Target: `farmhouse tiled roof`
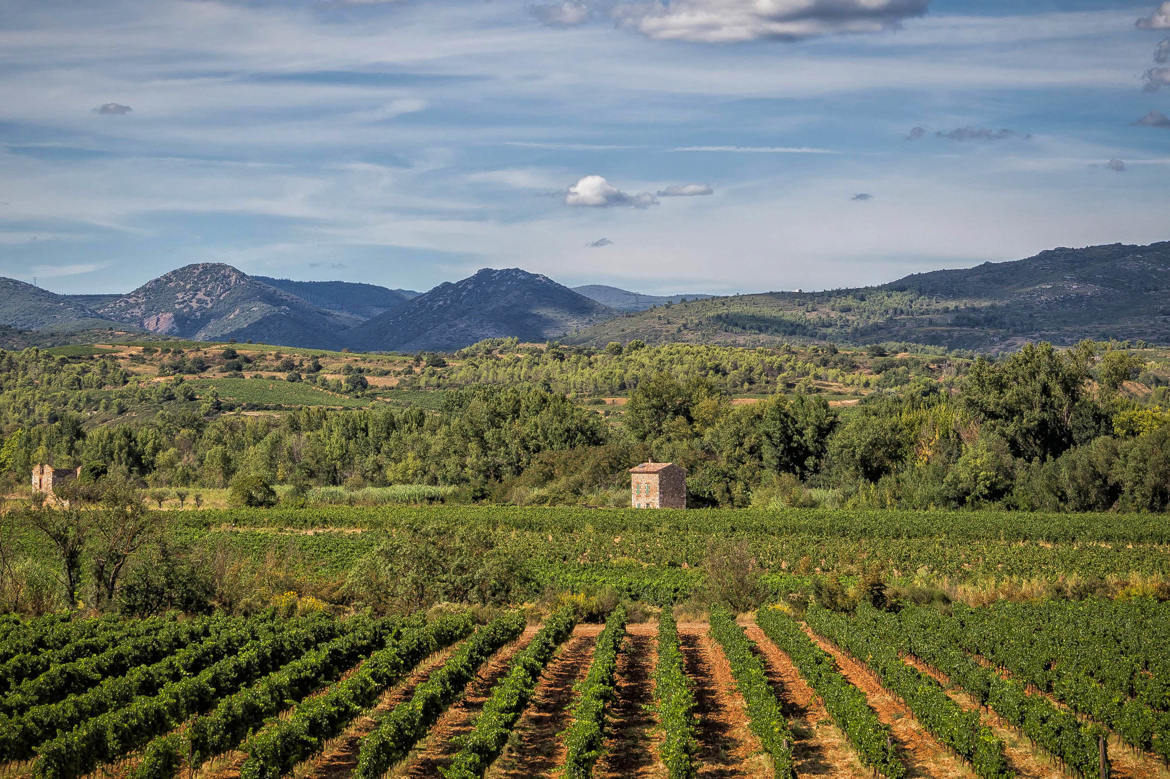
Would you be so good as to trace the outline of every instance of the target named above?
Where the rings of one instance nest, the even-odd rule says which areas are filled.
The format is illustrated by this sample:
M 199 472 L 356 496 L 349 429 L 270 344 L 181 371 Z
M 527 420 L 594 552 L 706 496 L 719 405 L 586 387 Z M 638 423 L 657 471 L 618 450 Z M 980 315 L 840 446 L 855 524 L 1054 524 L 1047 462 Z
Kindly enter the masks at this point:
M 630 473 L 636 473 L 649 474 L 658 473 L 670 467 L 682 467 L 676 466 L 672 463 L 662 463 L 646 462 L 634 467 L 629 470 Z

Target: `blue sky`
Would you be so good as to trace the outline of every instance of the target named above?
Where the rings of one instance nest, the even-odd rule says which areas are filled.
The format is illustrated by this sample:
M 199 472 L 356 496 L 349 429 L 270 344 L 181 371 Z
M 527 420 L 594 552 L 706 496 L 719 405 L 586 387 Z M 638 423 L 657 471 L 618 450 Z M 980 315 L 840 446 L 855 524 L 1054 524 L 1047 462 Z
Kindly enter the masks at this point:
M 121 292 L 189 262 L 223 261 L 252 273 L 302 279 L 342 279 L 421 289 L 489 267 L 522 267 L 570 284 L 608 283 L 649 292 L 817 289 L 885 282 L 910 272 L 1020 258 L 1050 247 L 1170 240 L 1170 119 L 1170 42 L 1170 3 L 932 0 L 454 0 L 225 2 L 221 0 L 0 0 L 0 273 L 64 292 Z

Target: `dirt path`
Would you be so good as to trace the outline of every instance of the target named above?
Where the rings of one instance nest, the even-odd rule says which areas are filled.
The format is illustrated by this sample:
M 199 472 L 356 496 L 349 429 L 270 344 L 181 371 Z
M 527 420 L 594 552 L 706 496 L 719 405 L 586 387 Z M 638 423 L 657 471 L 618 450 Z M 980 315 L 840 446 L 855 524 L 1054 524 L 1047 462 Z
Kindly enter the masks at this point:
M 901 700 L 881 686 L 876 677 L 870 670 L 848 656 L 834 645 L 804 626 L 805 631 L 816 644 L 834 658 L 843 675 L 853 684 L 865 693 L 869 703 L 882 722 L 890 726 L 901 756 L 908 766 L 908 777 L 973 777 L 974 773 L 969 766 L 930 734 Z
M 569 724 L 575 684 L 584 677 L 592 660 L 597 638 L 604 626 L 597 624 L 577 625 L 569 639 L 542 674 L 531 701 L 519 720 L 506 748 L 487 775 L 491 779 L 530 779 L 534 777 L 552 777 L 564 762 L 565 748 L 559 735 Z
M 810 775 L 867 779 L 873 775 L 860 761 L 841 730 L 835 726 L 821 699 L 802 677 L 792 660 L 769 639 L 753 620 L 743 623 L 748 637 L 756 643 L 773 688 L 782 705 L 782 711 L 791 724 L 795 740 L 793 751 L 797 776 Z
M 1117 779 L 1170 779 L 1170 767 L 1155 755 L 1135 748 L 1127 744 L 1110 729 L 1107 744 L 1111 776 Z M 1083 722 L 1097 722 L 1091 718 L 1076 712 L 1049 693 L 1025 682 L 1025 689 L 1029 694 L 1040 695 L 1059 708 L 1071 711 Z M 1011 673 L 999 668 L 985 657 L 969 653 L 975 661 L 1004 678 L 1014 678 Z
M 945 688 L 949 697 L 965 710 L 979 712 L 983 723 L 992 729 L 1005 745 L 1005 755 L 1020 779 L 1057 779 L 1074 775 L 1059 768 L 1055 759 L 1038 747 L 1033 747 L 1025 735 L 990 709 L 981 706 L 978 701 L 959 687 L 952 685 L 948 677 L 915 656 L 906 656 L 902 659 L 909 665 L 934 679 Z
M 425 682 L 456 651 L 459 643 L 432 655 L 426 659 L 404 680 L 384 693 L 372 709 L 356 718 L 342 735 L 328 742 L 324 750 L 308 764 L 295 772 L 297 777 L 311 777 L 315 779 L 339 779 L 351 776 L 356 768 L 362 740 L 375 728 L 378 716 L 409 700 L 417 687 Z
M 772 775 L 772 768 L 757 739 L 751 732 L 746 707 L 738 691 L 728 663 L 722 651 L 709 634 L 709 626 L 705 623 L 684 623 L 679 625 L 680 648 L 684 657 L 684 669 L 693 686 L 699 717 L 697 732 L 696 776 L 706 779 L 721 779 L 733 777 L 763 777 Z
M 665 768 L 658 759 L 656 746 L 658 738 L 654 733 L 656 719 L 653 710 L 653 678 L 657 649 L 657 625 L 649 623 L 640 623 L 627 626 L 628 636 L 619 655 L 616 672 L 617 686 L 616 695 L 601 756 L 592 774 L 599 779 L 625 779 L 632 776 L 641 779 L 655 779 L 666 776 Z
M 397 769 L 391 772 L 391 776 L 418 779 L 433 779 L 440 776 L 440 768 L 446 765 L 457 752 L 453 739 L 470 731 L 475 717 L 481 710 L 489 695 L 493 685 L 507 673 L 512 657 L 529 643 L 538 630 L 537 626 L 529 626 L 518 639 L 497 652 L 481 669 L 465 689 L 463 697 L 449 708 L 432 727 L 428 736 L 410 757 Z

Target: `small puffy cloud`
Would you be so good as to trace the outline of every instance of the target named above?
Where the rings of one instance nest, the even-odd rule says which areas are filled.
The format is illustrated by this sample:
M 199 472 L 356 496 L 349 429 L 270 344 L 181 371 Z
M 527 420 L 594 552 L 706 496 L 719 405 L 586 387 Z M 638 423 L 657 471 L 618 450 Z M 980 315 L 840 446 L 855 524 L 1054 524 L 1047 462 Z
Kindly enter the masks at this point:
M 1165 63 L 1170 62 L 1170 37 L 1161 41 L 1155 49 L 1154 60 L 1157 63 Z
M 1108 161 L 1104 166 L 1108 169 L 1117 172 L 1124 172 L 1126 169 L 1126 164 L 1120 159 L 1115 158 Z
M 1136 26 L 1141 29 L 1170 29 L 1170 0 L 1165 0 L 1150 16 L 1137 19 Z
M 680 197 L 703 196 L 714 194 L 711 186 L 704 184 L 678 184 L 674 185 L 670 185 L 657 192 L 657 197 Z
M 632 195 L 624 192 L 613 186 L 603 176 L 591 175 L 582 178 L 568 189 L 564 199 L 565 204 L 571 206 L 599 207 L 628 206 L 638 208 L 646 208 L 659 203 L 654 194 L 647 192 Z
M 906 137 L 906 140 L 914 141 L 924 138 L 927 133 L 927 129 L 921 126 L 916 126 L 910 130 Z
M 851 200 L 860 202 L 872 200 L 874 196 L 869 193 L 858 193 L 852 196 Z
M 603 248 L 612 245 L 614 242 L 607 238 L 603 237 L 595 241 L 590 242 L 587 246 L 587 248 Z
M 1160 67 L 1148 69 L 1143 75 L 1145 83 L 1144 90 L 1150 92 L 1158 91 L 1164 86 L 1170 85 L 1170 67 Z
M 530 6 L 531 13 L 545 25 L 567 27 L 580 25 L 588 21 L 591 15 L 589 7 L 583 2 L 572 0 L 565 0 L 564 2 L 558 3 L 541 4 Z
M 617 20 L 654 39 L 675 40 L 710 43 L 733 43 L 765 39 L 790 41 L 835 34 L 878 32 L 895 27 L 902 21 L 925 13 L 930 0 L 673 0 L 669 3 L 634 1 L 619 3 L 611 12 Z
M 939 137 L 959 141 L 992 141 L 1016 138 L 1029 139 L 1031 135 L 1022 135 L 1010 129 L 995 129 L 964 127 L 944 132 L 940 131 L 935 134 Z
M 1164 114 L 1158 111 L 1153 110 L 1133 124 L 1140 126 L 1163 128 L 1170 128 L 1170 119 Z
M 101 115 L 124 115 L 129 113 L 133 110 L 130 106 L 121 104 L 114 102 L 108 102 L 94 109 L 95 112 Z

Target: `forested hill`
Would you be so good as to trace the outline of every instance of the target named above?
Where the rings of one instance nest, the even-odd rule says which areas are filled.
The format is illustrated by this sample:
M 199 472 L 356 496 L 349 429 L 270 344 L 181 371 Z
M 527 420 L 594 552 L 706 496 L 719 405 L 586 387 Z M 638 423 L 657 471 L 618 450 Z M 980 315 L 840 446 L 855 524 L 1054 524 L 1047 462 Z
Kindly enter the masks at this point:
M 369 320 L 346 335 L 347 342 L 361 349 L 405 351 L 454 351 L 487 338 L 508 336 L 527 341 L 545 341 L 610 318 L 614 312 L 597 302 L 557 283 L 545 276 L 513 269 L 484 269 L 462 281 L 443 284 L 411 300 L 405 306 Z
M 974 268 L 917 274 L 881 286 L 814 293 L 775 292 L 695 301 L 625 315 L 569 337 L 568 342 L 595 345 L 637 339 L 652 343 L 676 341 L 764 346 L 794 340 L 826 340 L 846 343 L 909 342 L 992 351 L 1010 350 L 1027 341 L 1045 340 L 1066 345 L 1085 339 L 1143 340 L 1155 344 L 1170 344 L 1170 241 L 1147 246 L 1111 245 L 1077 249 L 1059 248 L 1020 261 L 984 264 Z

